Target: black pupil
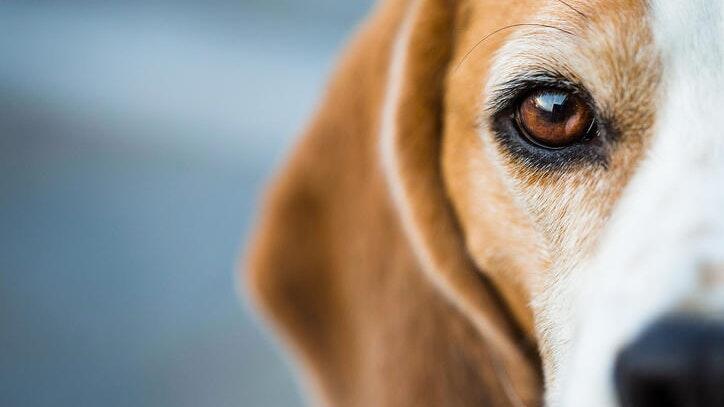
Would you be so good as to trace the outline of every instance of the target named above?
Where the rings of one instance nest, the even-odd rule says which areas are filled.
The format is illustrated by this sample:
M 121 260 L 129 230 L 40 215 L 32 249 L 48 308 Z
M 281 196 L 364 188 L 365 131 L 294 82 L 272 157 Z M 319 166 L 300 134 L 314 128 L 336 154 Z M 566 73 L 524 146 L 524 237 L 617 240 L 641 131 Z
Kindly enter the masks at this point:
M 534 99 L 535 104 L 544 118 L 551 123 L 561 123 L 566 121 L 570 117 L 572 104 L 568 93 L 563 92 L 547 91 L 538 94 Z

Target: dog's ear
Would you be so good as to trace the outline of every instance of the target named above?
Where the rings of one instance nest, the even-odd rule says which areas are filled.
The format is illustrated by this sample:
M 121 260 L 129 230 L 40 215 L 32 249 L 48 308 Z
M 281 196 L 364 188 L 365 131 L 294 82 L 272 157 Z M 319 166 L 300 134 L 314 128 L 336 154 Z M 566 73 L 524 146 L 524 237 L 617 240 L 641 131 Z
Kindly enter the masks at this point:
M 467 253 L 443 185 L 440 162 L 444 84 L 453 48 L 457 7 L 454 0 L 383 1 L 350 48 L 333 79 L 319 113 L 267 198 L 262 219 L 251 249 L 249 281 L 251 292 L 303 363 L 313 388 L 334 405 L 420 406 L 435 405 L 534 405 L 539 402 L 540 386 L 537 361 L 527 353 L 513 321 L 493 287 L 474 266 Z
M 493 363 L 499 364 L 501 379 L 508 382 L 511 399 L 522 398 L 533 401 L 539 388 L 536 355 L 525 355 L 520 346 L 520 332 L 510 311 L 495 288 L 495 284 L 477 269 L 466 249 L 464 240 L 445 190 L 441 169 L 441 157 L 446 79 L 450 69 L 455 69 L 452 59 L 456 33 L 454 8 L 456 0 L 421 0 L 413 3 L 398 34 L 390 63 L 387 91 L 380 136 L 385 175 L 397 210 L 402 219 L 405 232 L 425 272 L 438 289 L 465 315 L 470 319 L 492 351 Z

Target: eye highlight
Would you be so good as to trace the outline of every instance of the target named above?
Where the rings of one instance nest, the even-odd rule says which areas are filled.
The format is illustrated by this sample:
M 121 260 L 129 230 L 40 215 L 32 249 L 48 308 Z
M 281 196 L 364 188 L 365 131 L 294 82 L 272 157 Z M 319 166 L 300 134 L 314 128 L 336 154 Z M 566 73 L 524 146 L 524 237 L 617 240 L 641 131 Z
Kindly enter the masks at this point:
M 591 136 L 594 125 L 594 114 L 585 102 L 578 96 L 568 91 L 553 89 L 541 89 L 533 92 L 523 99 L 515 112 L 515 120 L 520 130 L 529 141 L 539 146 L 551 149 L 560 149 Z

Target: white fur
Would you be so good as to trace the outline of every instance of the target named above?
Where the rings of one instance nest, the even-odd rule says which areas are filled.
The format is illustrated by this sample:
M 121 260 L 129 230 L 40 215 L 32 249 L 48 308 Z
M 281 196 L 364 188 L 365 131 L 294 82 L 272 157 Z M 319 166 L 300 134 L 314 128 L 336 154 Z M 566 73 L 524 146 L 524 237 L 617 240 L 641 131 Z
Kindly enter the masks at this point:
M 659 316 L 683 309 L 724 313 L 724 113 L 720 112 L 724 103 L 722 8 L 720 1 L 682 1 L 654 0 L 651 5 L 651 22 L 664 73 L 655 132 L 645 157 L 615 209 L 597 245 L 589 248 L 598 221 L 606 218 L 594 204 L 597 193 L 606 194 L 605 174 L 599 180 L 587 178 L 585 188 L 566 175 L 556 185 L 534 188 L 507 175 L 496 151 L 490 151 L 494 143 L 485 143 L 521 207 L 530 214 L 543 237 L 554 243 L 548 248 L 558 260 L 552 264 L 533 300 L 539 337 L 550 359 L 546 361 L 547 403 L 552 406 L 616 407 L 613 385 L 613 363 L 619 350 Z M 620 82 L 616 88 L 609 83 L 610 77 L 634 85 L 635 77 L 617 74 L 614 67 L 596 63 L 596 49 L 603 49 L 618 41 L 630 41 L 617 25 L 604 25 L 605 35 L 566 37 L 563 33 L 540 27 L 521 30 L 499 52 L 492 67 L 487 95 L 498 85 L 529 71 L 529 67 L 548 67 L 580 81 L 599 103 L 621 110 L 620 102 L 636 100 L 617 93 L 633 87 Z M 581 32 L 564 21 L 549 21 L 545 11 L 540 22 Z M 628 55 L 638 64 L 648 65 L 645 48 Z
M 687 307 L 699 310 L 722 305 L 721 286 L 704 284 L 704 273 L 721 273 L 724 262 L 724 147 L 724 97 L 722 7 L 721 1 L 693 0 L 681 1 L 653 0 L 652 5 L 652 23 L 656 44 L 661 54 L 664 72 L 662 103 L 659 109 L 655 135 L 647 156 L 631 182 L 614 213 L 597 252 L 588 265 L 580 269 L 581 287 L 580 296 L 575 300 L 574 331 L 569 357 L 563 364 L 563 370 L 557 393 L 549 396 L 549 405 L 604 407 L 616 406 L 616 399 L 612 383 L 612 368 L 617 352 L 658 317 Z M 723 308 L 706 311 L 721 312 Z
M 396 151 L 397 117 L 400 99 L 404 82 L 405 59 L 413 27 L 414 19 L 420 6 L 420 1 L 414 1 L 407 11 L 403 22 L 397 34 L 393 45 L 388 74 L 386 90 L 381 115 L 381 124 L 379 136 L 381 163 L 392 198 L 401 216 L 403 226 L 412 243 L 413 248 L 423 268 L 427 270 L 434 270 L 433 261 L 423 247 L 424 243 L 420 234 L 414 226 L 414 219 L 406 199 L 406 191 L 401 177 L 400 166 Z

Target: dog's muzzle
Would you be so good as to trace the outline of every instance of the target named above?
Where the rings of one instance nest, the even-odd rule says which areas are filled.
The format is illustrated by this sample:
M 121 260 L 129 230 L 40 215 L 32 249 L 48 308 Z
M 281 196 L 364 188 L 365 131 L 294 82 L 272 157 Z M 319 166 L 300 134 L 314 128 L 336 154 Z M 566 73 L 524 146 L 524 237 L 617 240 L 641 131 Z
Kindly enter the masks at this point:
M 615 384 L 622 407 L 724 407 L 724 322 L 698 317 L 675 316 L 663 318 L 655 323 L 618 355 L 615 371 Z

